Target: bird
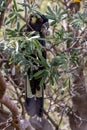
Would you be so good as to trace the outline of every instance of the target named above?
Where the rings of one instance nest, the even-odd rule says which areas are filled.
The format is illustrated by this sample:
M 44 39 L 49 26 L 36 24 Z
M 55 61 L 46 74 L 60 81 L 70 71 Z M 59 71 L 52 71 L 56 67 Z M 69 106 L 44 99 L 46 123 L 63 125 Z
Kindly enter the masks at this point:
M 40 119 L 43 115 L 44 101 L 44 94 L 45 82 L 41 87 L 40 85 L 41 77 L 37 79 L 34 77 L 31 78 L 30 75 L 31 71 L 32 70 L 28 69 L 26 79 L 26 86 L 25 107 L 27 112 L 31 117 L 36 116 L 40 117 Z M 28 22 L 29 24 L 27 26 L 27 31 L 30 32 L 35 31 L 39 33 L 40 38 L 44 39 L 42 40 L 38 40 L 39 44 L 43 47 L 46 47 L 45 38 L 48 32 L 49 25 L 49 21 L 47 17 L 43 14 L 37 14 L 39 15 L 33 14 L 31 14 L 29 18 L 29 22 Z M 37 69 L 32 71 L 33 75 L 39 71 L 44 69 L 44 66 L 39 64 L 37 68 L 39 69 Z M 46 50 L 44 49 L 42 49 L 42 55 L 45 60 L 46 58 Z M 35 54 L 30 55 L 34 58 L 40 57 L 37 55 L 39 54 L 33 53 Z M 34 63 L 32 64 L 36 65 L 38 64 Z

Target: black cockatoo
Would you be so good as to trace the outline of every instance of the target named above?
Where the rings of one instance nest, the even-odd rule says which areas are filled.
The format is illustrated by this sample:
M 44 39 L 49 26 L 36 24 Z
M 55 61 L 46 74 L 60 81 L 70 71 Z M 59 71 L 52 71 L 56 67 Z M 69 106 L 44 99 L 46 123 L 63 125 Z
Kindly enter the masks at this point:
M 26 92 L 25 107 L 29 115 L 31 116 L 38 115 L 36 116 L 41 117 L 43 116 L 43 112 L 44 96 L 44 92 L 45 84 L 42 84 L 44 85 L 40 87 L 40 83 L 41 79 L 42 78 L 36 79 L 33 77 L 34 78 L 30 79 L 30 69 L 28 69 L 27 76 L 26 88 Z M 41 14 L 39 16 L 34 14 L 31 14 L 29 20 L 29 25 L 27 25 L 27 31 L 32 32 L 30 31 L 35 31 L 39 33 L 40 37 L 41 38 L 45 39 L 45 37 L 48 33 L 49 24 L 48 20 L 45 15 Z M 33 71 L 32 73 L 34 74 L 39 71 L 44 69 L 44 66 L 40 65 L 38 65 L 38 69 L 34 70 Z M 39 44 L 41 44 L 44 48 L 45 46 L 45 40 L 39 40 Z M 46 50 L 42 50 L 42 55 L 46 60 Z M 32 54 L 32 57 L 37 58 L 38 56 L 39 55 Z

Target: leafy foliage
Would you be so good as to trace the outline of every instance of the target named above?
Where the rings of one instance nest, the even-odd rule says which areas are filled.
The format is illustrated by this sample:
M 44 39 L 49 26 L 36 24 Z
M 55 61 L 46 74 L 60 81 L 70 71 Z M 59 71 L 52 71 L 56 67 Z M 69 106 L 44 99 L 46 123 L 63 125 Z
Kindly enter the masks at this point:
M 6 40 L 6 42 L 5 46 L 6 46 L 5 50 L 9 49 L 10 56 L 14 63 L 17 64 L 24 65 L 26 69 L 26 66 L 28 67 L 27 68 L 30 67 L 32 68 L 32 61 L 34 61 L 38 64 L 39 63 L 44 65 L 45 69 L 44 71 L 41 71 L 34 75 L 36 78 L 41 77 L 42 77 L 42 83 L 41 83 L 42 85 L 48 76 L 49 78 L 49 80 L 52 85 L 54 84 L 55 79 L 55 77 L 57 81 L 61 75 L 60 71 L 66 68 L 69 69 L 68 63 L 72 61 L 75 65 L 78 64 L 78 57 L 79 51 L 75 50 L 73 50 L 65 52 L 61 52 L 61 50 L 56 51 L 56 55 L 50 60 L 49 58 L 47 62 L 42 56 L 41 48 L 42 48 L 38 43 L 39 38 L 37 33 L 33 32 L 36 36 L 32 36 L 32 32 L 20 31 L 22 30 L 25 25 L 26 28 L 26 23 L 22 24 L 20 24 L 24 22 L 20 22 L 21 19 L 19 13 L 20 15 L 23 11 L 23 8 L 27 8 L 28 12 L 28 14 L 32 13 L 36 13 L 36 14 L 40 13 L 34 6 L 33 4 L 29 5 L 29 3 L 17 3 L 15 2 L 17 1 L 13 0 L 12 10 L 11 11 L 5 18 L 6 34 L 7 36 L 5 40 Z M 52 35 L 47 38 L 47 40 L 51 39 L 51 43 L 53 47 L 54 48 L 52 49 L 57 48 L 63 44 L 63 45 L 65 48 L 69 46 L 70 48 L 71 41 L 75 42 L 79 39 L 75 37 L 75 38 L 72 37 L 73 33 L 72 30 L 68 32 L 61 23 L 62 22 L 65 20 L 66 20 L 68 11 L 64 10 L 58 5 L 56 4 L 52 9 L 49 5 L 47 8 L 47 12 L 46 14 L 47 18 L 51 21 L 51 26 L 55 29 Z M 70 22 L 70 26 L 72 26 L 72 28 L 79 29 L 79 31 L 82 27 L 83 25 L 85 28 L 86 24 L 86 13 L 84 12 L 82 12 L 74 15 L 75 19 L 72 17 L 73 18 L 69 18 Z M 31 54 L 35 49 L 36 49 L 39 55 L 40 61 L 38 58 L 38 60 L 30 56 Z M 28 58 L 28 60 L 27 61 L 25 57 L 24 59 L 25 54 Z M 24 52 L 23 50 L 22 52 L 22 48 L 25 48 Z M 3 3 L 1 0 L 1 5 L 3 5 Z M 28 70 L 24 71 L 25 72 Z
M 50 26 L 52 33 L 50 36 L 46 37 L 47 46 L 44 48 L 40 45 L 38 41 L 44 39 L 40 39 L 37 32 L 30 32 L 26 31 L 26 20 L 21 19 L 20 14 L 23 18 L 24 13 L 24 9 L 27 8 L 28 14 L 29 16 L 31 13 L 40 14 L 40 10 L 36 8 L 35 4 L 29 4 L 29 0 L 25 3 L 21 2 L 20 3 L 15 0 L 13 0 L 13 3 L 10 11 L 6 15 L 4 20 L 5 30 L 4 37 L 2 41 L 0 41 L 0 52 L 1 54 L 2 50 L 5 55 L 5 59 L 6 57 L 9 65 L 18 65 L 20 70 L 22 71 L 23 76 L 27 74 L 26 73 L 29 67 L 32 70 L 36 69 L 37 66 L 32 64 L 34 61 L 36 65 L 40 64 L 43 65 L 44 69 L 38 72 L 33 75 L 31 73 L 31 77 L 35 77 L 37 79 L 42 78 L 40 85 L 41 86 L 45 83 L 51 84 L 50 85 L 52 95 L 54 92 L 54 96 L 53 99 L 49 99 L 49 101 L 52 100 L 52 101 L 58 99 L 57 102 L 59 101 L 59 104 L 57 104 L 57 108 L 55 105 L 55 110 L 58 114 L 61 113 L 61 106 L 64 105 L 65 109 L 65 113 L 67 113 L 69 109 L 68 101 L 65 103 L 68 98 L 67 96 L 70 91 L 72 87 L 70 80 L 72 71 L 74 70 L 74 67 L 79 67 L 80 57 L 84 56 L 84 51 L 83 53 L 84 48 L 84 44 L 86 44 L 87 40 L 85 36 L 85 30 L 87 26 L 87 13 L 84 12 L 86 11 L 77 12 L 79 13 L 75 14 L 69 16 L 69 11 L 67 8 L 66 10 L 61 7 L 56 3 L 56 5 L 51 7 L 47 5 L 47 9 L 46 16 L 50 22 Z M 48 54 L 46 61 L 45 59 L 42 55 L 42 49 L 46 50 Z M 38 53 L 39 57 L 38 59 L 34 58 L 31 54 L 36 50 L 37 54 Z M 0 2 L 0 13 L 4 7 L 5 2 L 1 1 Z M 66 97 L 67 98 L 63 101 L 64 97 Z M 4 64 L 4 66 L 2 69 L 6 66 Z M 2 42 L 4 46 L 2 46 Z M 64 109 L 63 106 L 62 109 Z M 7 69 L 9 68 L 4 68 Z M 61 104 L 62 101 L 62 105 Z
M 1 13 L 4 8 L 6 3 L 6 0 L 2 1 L 4 0 L 0 0 L 0 11 Z

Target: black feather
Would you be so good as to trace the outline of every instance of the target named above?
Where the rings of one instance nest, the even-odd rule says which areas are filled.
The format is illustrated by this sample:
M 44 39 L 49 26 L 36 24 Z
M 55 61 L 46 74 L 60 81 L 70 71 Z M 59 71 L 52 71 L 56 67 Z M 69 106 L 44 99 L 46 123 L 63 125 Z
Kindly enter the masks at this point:
M 27 88 L 26 91 L 26 101 L 25 106 L 27 111 L 30 116 L 36 115 L 40 117 L 42 117 L 43 113 L 44 96 L 43 92 L 45 87 L 45 85 L 44 83 L 41 89 L 40 84 L 41 78 L 37 79 L 34 78 L 34 76 L 31 80 L 30 77 L 31 70 L 29 68 L 27 73 L 30 85 L 32 96 L 32 97 L 28 97 L 27 94 L 30 89 L 28 90 Z M 38 31 L 40 36 L 42 39 L 46 37 L 44 35 L 41 31 L 41 29 L 43 25 L 44 24 L 48 22 L 48 20 L 45 15 L 41 14 L 43 15 L 39 15 L 41 16 L 39 17 L 32 15 L 30 15 L 29 26 L 27 26 L 27 31 L 31 32 L 31 31 L 35 30 L 33 31 Z M 37 72 L 44 69 L 44 66 L 38 65 L 37 67 L 38 69 L 32 71 L 33 75 Z M 39 42 L 44 48 L 46 44 L 45 45 L 45 40 L 39 40 Z M 42 50 L 42 55 L 46 60 L 46 50 Z M 35 17 L 36 17 L 36 19 L 35 23 L 32 23 L 32 18 Z M 37 93 L 38 92 L 41 91 L 41 94 L 38 98 Z M 38 57 L 33 54 L 32 55 L 32 56 L 32 57 L 36 58 Z M 33 96 L 34 94 L 35 96 L 34 98 Z M 33 64 L 36 65 L 36 63 Z

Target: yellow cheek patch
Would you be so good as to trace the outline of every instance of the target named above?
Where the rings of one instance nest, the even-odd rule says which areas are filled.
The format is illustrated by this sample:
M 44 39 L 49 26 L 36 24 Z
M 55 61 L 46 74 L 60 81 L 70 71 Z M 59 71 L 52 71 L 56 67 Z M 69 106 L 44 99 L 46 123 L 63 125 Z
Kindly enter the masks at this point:
M 31 23 L 34 24 L 36 23 L 37 19 L 36 17 L 32 17 Z
M 82 0 L 73 0 L 73 2 L 80 2 Z

